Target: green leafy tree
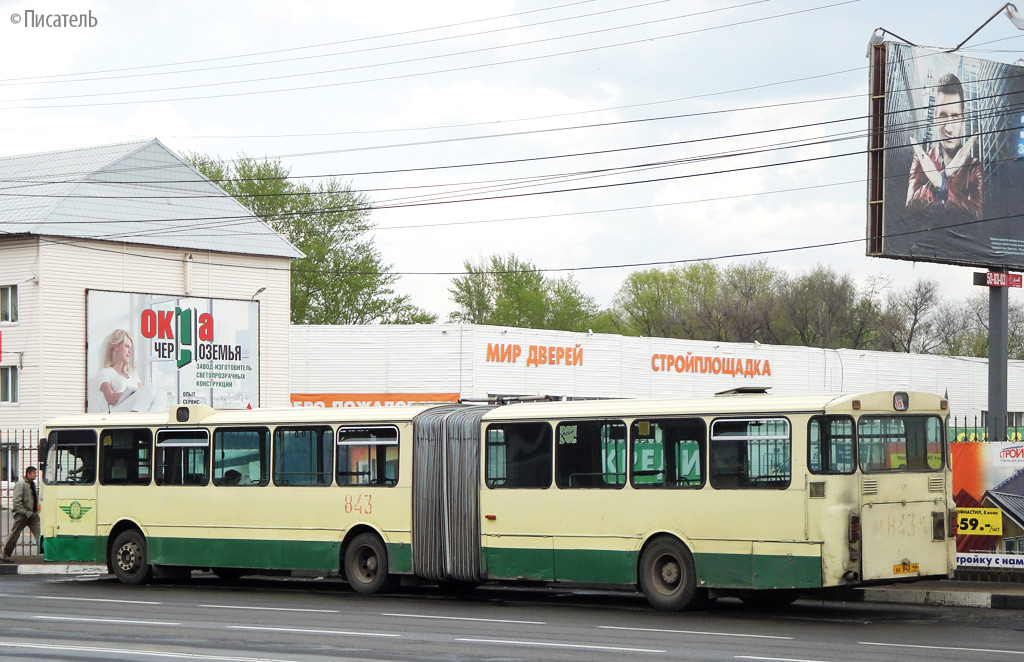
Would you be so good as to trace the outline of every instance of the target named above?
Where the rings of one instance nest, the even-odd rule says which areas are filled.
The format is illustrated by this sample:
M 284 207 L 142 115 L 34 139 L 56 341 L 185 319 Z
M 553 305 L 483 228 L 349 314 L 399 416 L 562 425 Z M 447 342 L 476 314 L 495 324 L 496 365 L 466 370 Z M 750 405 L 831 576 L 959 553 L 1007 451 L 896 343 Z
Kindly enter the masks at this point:
M 290 171 L 277 160 L 258 160 L 242 155 L 231 164 L 200 154 L 189 154 L 186 160 L 302 251 L 306 256 L 291 263 L 291 322 L 300 324 L 434 323 L 437 317 L 411 304 L 408 296 L 396 294 L 394 286 L 399 278 L 383 260 L 368 234 L 373 227 L 369 217 L 370 204 L 367 197 L 352 190 L 351 186 L 335 179 L 322 180 L 314 186 L 290 180 Z
M 510 253 L 506 256 L 496 254 L 476 262 L 464 261 L 465 275 L 454 277 L 448 290 L 457 308 L 450 316 L 450 321 L 492 325 L 577 331 L 586 331 L 591 328 L 598 314 L 598 308 L 593 298 L 583 292 L 572 275 L 558 279 L 547 278 L 530 262 Z

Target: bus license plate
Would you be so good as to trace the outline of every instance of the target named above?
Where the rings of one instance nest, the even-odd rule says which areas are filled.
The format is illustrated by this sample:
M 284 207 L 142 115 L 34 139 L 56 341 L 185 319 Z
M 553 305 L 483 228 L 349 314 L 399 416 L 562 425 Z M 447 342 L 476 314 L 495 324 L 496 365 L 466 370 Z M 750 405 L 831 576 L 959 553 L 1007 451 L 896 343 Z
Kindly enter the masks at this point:
M 894 575 L 908 574 L 919 573 L 919 563 L 904 563 L 900 564 L 894 565 L 893 570 Z

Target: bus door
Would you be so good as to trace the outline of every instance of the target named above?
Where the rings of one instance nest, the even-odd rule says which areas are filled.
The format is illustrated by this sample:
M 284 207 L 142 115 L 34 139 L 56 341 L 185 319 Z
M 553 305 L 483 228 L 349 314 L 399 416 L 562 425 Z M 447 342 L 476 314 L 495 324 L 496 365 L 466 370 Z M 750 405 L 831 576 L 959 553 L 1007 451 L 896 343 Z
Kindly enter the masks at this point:
M 616 419 L 562 421 L 555 426 L 555 476 L 554 507 L 545 514 L 554 523 L 554 568 L 556 580 L 586 583 L 635 584 L 637 573 L 637 553 L 641 540 L 636 520 L 638 514 L 628 506 L 624 491 L 627 480 L 627 427 L 624 421 Z
M 950 475 L 945 468 L 942 420 L 938 416 L 906 415 L 863 415 L 858 422 L 858 437 L 862 502 L 860 513 L 862 536 L 862 577 L 865 581 L 925 576 L 948 576 L 952 571 L 954 541 L 949 540 L 947 526 L 951 503 L 947 495 L 951 488 L 947 483 Z
M 516 579 L 546 581 L 554 580 L 554 518 L 551 511 L 555 506 L 552 484 L 553 449 L 551 424 L 545 422 L 489 423 L 485 433 L 484 483 L 480 497 L 482 562 L 484 578 L 493 579 Z
M 46 442 L 48 447 L 43 475 L 44 488 L 39 491 L 42 502 L 42 533 L 44 558 L 48 561 L 101 561 L 105 555 L 104 545 L 97 532 L 97 434 L 91 429 L 51 431 Z

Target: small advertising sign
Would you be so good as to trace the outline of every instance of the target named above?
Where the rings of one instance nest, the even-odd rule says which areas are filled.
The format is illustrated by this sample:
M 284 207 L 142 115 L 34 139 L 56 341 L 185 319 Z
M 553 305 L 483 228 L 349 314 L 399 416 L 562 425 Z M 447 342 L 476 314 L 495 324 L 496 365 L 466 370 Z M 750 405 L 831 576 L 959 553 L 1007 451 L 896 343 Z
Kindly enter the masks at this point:
M 986 285 L 996 287 L 1007 287 L 1022 288 L 1022 275 L 999 272 L 986 272 Z

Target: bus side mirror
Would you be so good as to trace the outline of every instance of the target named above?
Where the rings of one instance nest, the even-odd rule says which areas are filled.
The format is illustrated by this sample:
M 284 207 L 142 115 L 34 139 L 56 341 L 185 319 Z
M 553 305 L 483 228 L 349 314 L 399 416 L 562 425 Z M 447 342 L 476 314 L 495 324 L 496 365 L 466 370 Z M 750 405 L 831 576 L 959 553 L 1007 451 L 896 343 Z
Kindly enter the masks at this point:
M 48 438 L 41 438 L 37 450 L 37 463 L 40 473 L 45 473 L 45 468 L 48 451 Z

